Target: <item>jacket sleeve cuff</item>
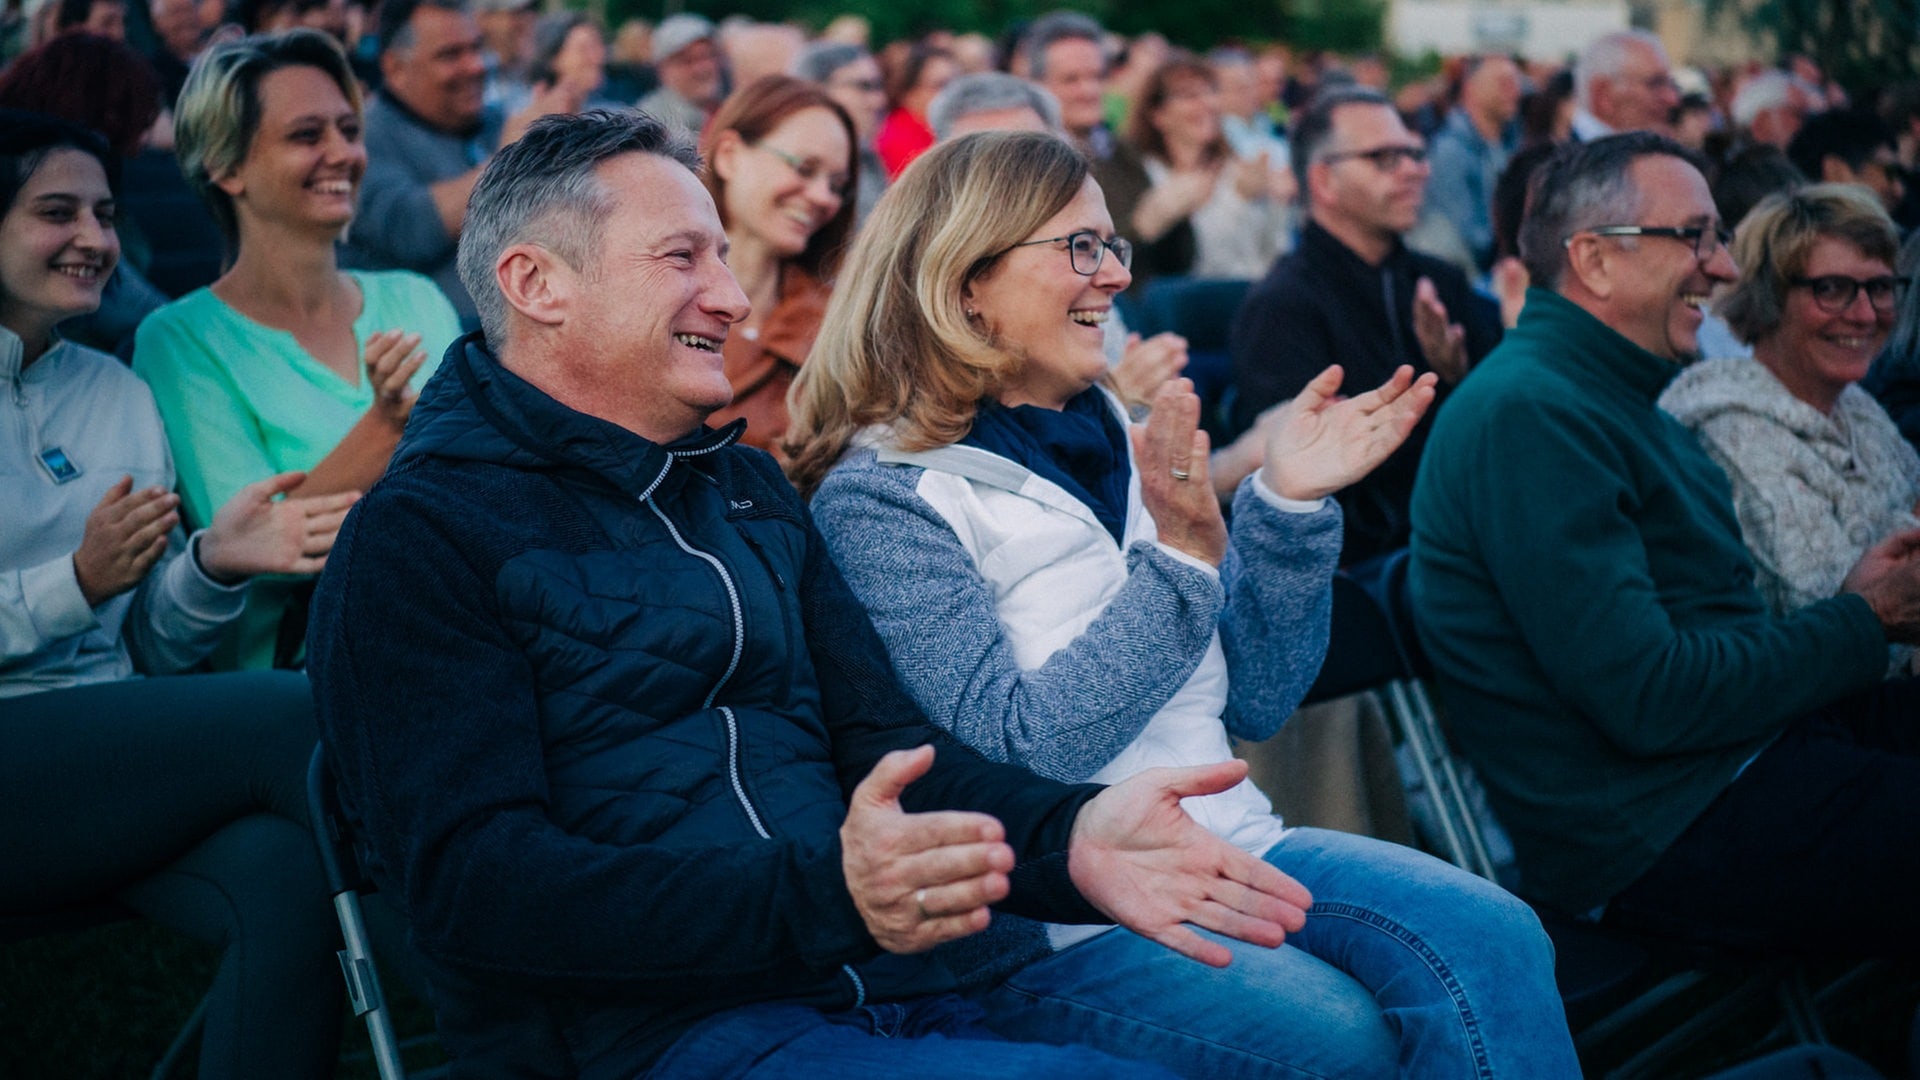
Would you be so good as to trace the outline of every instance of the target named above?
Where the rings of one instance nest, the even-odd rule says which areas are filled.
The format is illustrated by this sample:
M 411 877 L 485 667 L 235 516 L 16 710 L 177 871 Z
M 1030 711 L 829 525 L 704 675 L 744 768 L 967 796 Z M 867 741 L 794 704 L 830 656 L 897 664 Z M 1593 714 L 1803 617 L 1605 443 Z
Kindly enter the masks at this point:
M 1156 539 L 1154 546 L 1157 550 L 1178 562 L 1201 572 L 1207 576 L 1209 580 L 1218 581 L 1220 576 L 1218 567 Z
M 72 557 L 69 553 L 22 571 L 21 576 L 24 596 L 31 624 L 42 641 L 52 641 L 90 631 L 99 625 L 95 613 L 86 601 L 78 581 Z
M 225 585 L 212 578 L 200 564 L 199 549 L 202 532 L 196 531 L 187 541 L 185 557 L 170 560 L 161 570 L 167 575 L 163 584 L 168 600 L 180 610 L 202 620 L 213 622 L 223 622 L 239 615 L 245 601 L 248 582 L 244 580 L 232 585 Z
M 1281 495 L 1270 485 L 1266 477 L 1266 471 L 1263 466 L 1248 481 L 1256 495 L 1269 505 L 1283 512 L 1305 514 L 1315 513 L 1324 508 L 1327 502 L 1327 497 L 1306 501 L 1292 499 Z

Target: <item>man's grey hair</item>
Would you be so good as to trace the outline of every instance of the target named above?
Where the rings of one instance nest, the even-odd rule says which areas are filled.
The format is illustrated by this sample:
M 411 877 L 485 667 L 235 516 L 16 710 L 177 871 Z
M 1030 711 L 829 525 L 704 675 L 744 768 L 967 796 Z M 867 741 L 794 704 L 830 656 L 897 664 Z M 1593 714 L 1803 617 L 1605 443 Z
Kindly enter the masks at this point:
M 1600 77 L 1614 78 L 1623 73 L 1636 46 L 1650 47 L 1664 59 L 1667 55 L 1664 45 L 1656 35 L 1644 30 L 1625 30 L 1608 33 L 1588 44 L 1577 59 L 1574 70 L 1576 103 L 1582 109 L 1591 111 L 1593 82 Z
M 1036 18 L 1021 39 L 1021 51 L 1027 59 L 1029 75 L 1036 80 L 1044 78 L 1046 73 L 1046 51 L 1054 43 L 1066 40 L 1087 40 L 1100 47 L 1104 56 L 1106 52 L 1106 35 L 1100 23 L 1081 12 L 1058 10 Z
M 1311 166 L 1322 157 L 1332 136 L 1335 111 L 1343 107 L 1357 105 L 1393 107 L 1390 99 L 1377 90 L 1350 82 L 1326 86 L 1323 78 L 1323 88 L 1314 95 L 1296 117 L 1289 134 L 1291 149 L 1291 165 L 1295 172 L 1300 200 L 1309 200 L 1308 176 Z
M 1781 70 L 1769 70 L 1749 79 L 1733 97 L 1730 107 L 1731 118 L 1739 130 L 1749 129 L 1762 112 L 1789 104 L 1797 84 L 1791 75 Z
M 789 66 L 789 75 L 818 84 L 824 84 L 839 70 L 870 55 L 866 49 L 854 44 L 831 41 L 822 41 L 807 44 L 796 54 Z
M 381 53 L 410 50 L 415 45 L 416 35 L 412 22 L 413 13 L 421 8 L 433 8 L 465 14 L 471 14 L 467 4 L 461 0 L 388 0 L 380 6 L 376 24 L 379 37 L 378 46 Z
M 655 154 L 697 172 L 701 162 L 691 139 L 651 116 L 634 110 L 593 110 L 578 114 L 547 116 L 531 124 L 525 135 L 493 156 L 472 192 L 458 245 L 457 264 L 460 278 L 475 303 L 487 341 L 497 350 L 505 343 L 509 307 L 498 286 L 494 267 L 502 252 L 516 243 L 534 243 L 548 250 L 576 269 L 588 272 L 598 261 L 597 237 L 615 206 L 595 171 L 601 163 L 628 153 Z
M 955 78 L 929 103 L 926 120 L 940 142 L 946 140 L 957 122 L 973 114 L 1004 109 L 1031 108 L 1043 121 L 1049 130 L 1059 134 L 1062 129 L 1061 111 L 1057 100 L 1052 93 L 1032 82 L 1002 72 L 982 72 Z
M 1536 172 L 1529 184 L 1528 205 L 1518 235 L 1520 255 L 1533 285 L 1557 290 L 1567 262 L 1566 241 L 1578 232 L 1602 226 L 1635 224 L 1644 200 L 1631 175 L 1631 166 L 1639 159 L 1652 156 L 1673 156 L 1704 172 L 1704 163 L 1697 155 L 1665 136 L 1643 131 L 1608 136 L 1586 143 L 1567 144 L 1554 153 Z

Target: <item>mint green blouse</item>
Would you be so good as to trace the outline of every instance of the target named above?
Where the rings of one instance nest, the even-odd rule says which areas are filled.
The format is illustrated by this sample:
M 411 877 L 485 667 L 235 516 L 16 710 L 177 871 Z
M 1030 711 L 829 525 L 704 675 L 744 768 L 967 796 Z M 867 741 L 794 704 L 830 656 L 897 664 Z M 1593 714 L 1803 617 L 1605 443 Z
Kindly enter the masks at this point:
M 364 373 L 351 385 L 310 355 L 290 332 L 257 324 L 204 287 L 148 315 L 137 331 L 133 367 L 151 386 L 173 453 L 185 513 L 192 526 L 203 526 L 242 486 L 284 471 L 310 468 L 324 458 L 373 404 L 373 393 Z M 408 271 L 352 272 L 364 302 L 352 329 L 362 352 L 370 335 L 393 328 L 419 333 L 428 358 L 412 381 L 417 389 L 435 369 L 444 350 L 461 332 L 453 306 L 429 279 Z M 270 666 L 278 624 L 294 585 L 286 581 L 256 581 L 245 610 L 214 657 L 216 668 Z

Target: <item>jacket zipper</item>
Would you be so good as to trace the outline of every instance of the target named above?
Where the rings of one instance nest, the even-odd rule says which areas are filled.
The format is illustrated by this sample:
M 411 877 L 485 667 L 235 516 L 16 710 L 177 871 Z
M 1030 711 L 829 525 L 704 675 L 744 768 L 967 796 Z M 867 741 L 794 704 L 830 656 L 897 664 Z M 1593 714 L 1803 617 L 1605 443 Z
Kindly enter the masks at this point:
M 784 593 L 788 591 L 786 581 L 773 565 L 763 546 L 751 534 L 744 526 L 736 524 L 737 531 L 768 572 L 779 592 Z
M 738 668 L 744 646 L 744 617 L 738 590 L 730 573 L 718 558 L 689 544 L 675 525 L 654 500 L 647 498 L 645 504 L 663 524 L 678 547 L 685 552 L 708 563 L 719 576 L 728 595 L 733 626 L 733 649 L 727 669 L 710 690 L 702 706 L 711 708 L 719 693 Z M 737 718 L 730 707 L 722 706 L 718 708 L 726 722 L 728 742 L 728 765 L 730 786 L 757 834 L 763 839 L 772 840 L 771 835 L 744 788 L 740 763 L 740 733 Z M 862 1007 L 867 997 L 864 982 L 850 964 L 841 964 L 841 970 L 851 982 L 855 993 L 854 1008 Z M 749 546 L 764 563 L 783 592 L 785 585 L 758 544 L 748 537 Z

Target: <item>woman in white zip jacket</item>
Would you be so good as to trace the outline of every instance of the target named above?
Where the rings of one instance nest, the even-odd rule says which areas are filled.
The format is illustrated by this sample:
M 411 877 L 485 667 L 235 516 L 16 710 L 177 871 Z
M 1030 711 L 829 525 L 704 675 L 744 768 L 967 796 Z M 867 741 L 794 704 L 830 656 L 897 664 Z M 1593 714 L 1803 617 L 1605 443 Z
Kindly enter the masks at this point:
M 305 822 L 304 771 L 315 737 L 306 680 L 292 672 L 147 678 L 191 669 L 213 645 L 221 625 L 240 611 L 246 578 L 256 573 L 316 571 L 353 496 L 276 500 L 300 474 L 268 478 L 239 493 L 200 533 L 182 537 L 165 434 L 146 385 L 114 358 L 60 340 L 54 328 L 63 319 L 93 310 L 118 257 L 109 151 L 90 133 L 28 113 L 0 114 L 0 471 L 0 914 L 35 915 L 113 904 L 224 948 L 206 1016 L 200 1071 L 202 1077 L 331 1076 L 339 1017 L 330 910 Z
M 1324 654 L 1340 523 L 1331 492 L 1363 475 L 1403 440 L 1433 395 L 1404 368 L 1384 387 L 1341 401 L 1337 368 L 1316 379 L 1267 435 L 1266 467 L 1239 487 L 1230 536 L 1211 491 L 1197 401 L 1183 380 L 1161 391 L 1148 424 L 1129 438 L 1118 403 L 1102 386 L 1101 326 L 1114 294 L 1129 284 L 1128 255 L 1081 156 L 1052 136 L 999 133 L 960 139 L 915 162 L 883 199 L 849 256 L 809 364 L 795 385 L 788 450 L 823 535 L 882 636 L 902 681 L 928 715 L 985 755 L 1067 781 L 1113 782 L 1146 768 L 1219 762 L 1230 755 L 1230 737 L 1267 738 L 1304 695 Z M 1211 830 L 1290 874 L 1315 895 L 1304 925 L 1277 951 L 1214 940 L 1216 970 L 1156 960 L 1153 945 L 1125 931 L 1027 925 L 1003 916 L 949 955 L 999 1026 L 1018 1038 L 1098 1026 L 1106 1050 L 1205 1075 L 1494 1077 L 1579 1075 L 1552 975 L 1551 947 L 1530 909 L 1495 886 L 1407 848 L 1324 830 L 1285 829 L 1258 788 L 1246 784 L 1183 806 Z

